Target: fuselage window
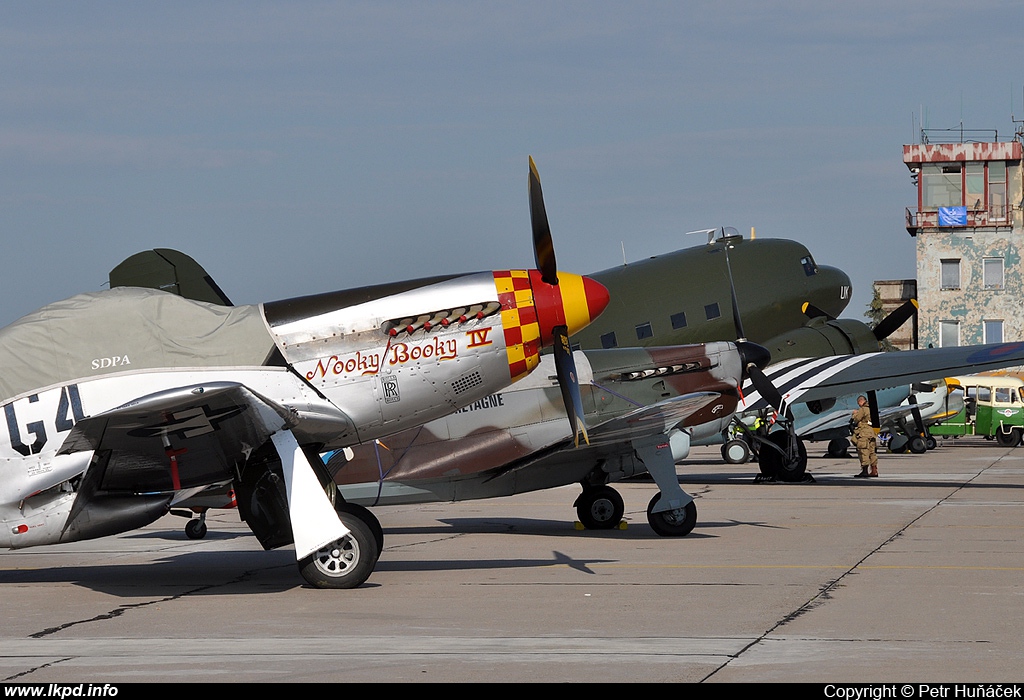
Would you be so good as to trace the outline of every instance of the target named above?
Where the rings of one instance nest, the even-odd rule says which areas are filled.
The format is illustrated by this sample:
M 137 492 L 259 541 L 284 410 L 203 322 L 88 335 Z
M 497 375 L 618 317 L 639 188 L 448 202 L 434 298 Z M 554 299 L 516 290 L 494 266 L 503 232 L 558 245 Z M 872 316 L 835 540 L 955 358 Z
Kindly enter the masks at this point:
M 721 315 L 718 303 L 714 303 L 704 306 L 707 320 L 712 320 L 721 316 Z
M 600 339 L 603 348 L 608 349 L 617 347 L 617 343 L 614 331 L 605 334 L 601 335 Z
M 686 316 L 684 312 L 678 312 L 680 313 L 673 314 L 670 318 L 673 329 L 678 329 L 686 327 Z
M 652 327 L 650 322 L 646 322 L 636 326 L 636 335 L 638 340 L 642 340 L 653 336 L 653 332 Z
M 811 276 L 815 275 L 818 269 L 811 255 L 809 255 L 801 259 L 801 264 L 804 270 L 806 276 Z

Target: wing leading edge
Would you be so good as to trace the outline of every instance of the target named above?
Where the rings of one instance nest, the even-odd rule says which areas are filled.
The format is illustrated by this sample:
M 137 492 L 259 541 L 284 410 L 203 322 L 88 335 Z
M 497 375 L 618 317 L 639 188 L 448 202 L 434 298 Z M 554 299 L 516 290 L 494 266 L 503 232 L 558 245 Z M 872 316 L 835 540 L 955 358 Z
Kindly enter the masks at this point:
M 1024 364 L 1024 343 L 999 344 L 854 355 L 846 355 L 823 358 L 791 360 L 769 368 L 766 373 L 781 393 L 787 404 L 825 399 L 956 375 L 977 373 L 1000 368 Z M 769 404 L 750 386 L 743 410 L 766 408 Z

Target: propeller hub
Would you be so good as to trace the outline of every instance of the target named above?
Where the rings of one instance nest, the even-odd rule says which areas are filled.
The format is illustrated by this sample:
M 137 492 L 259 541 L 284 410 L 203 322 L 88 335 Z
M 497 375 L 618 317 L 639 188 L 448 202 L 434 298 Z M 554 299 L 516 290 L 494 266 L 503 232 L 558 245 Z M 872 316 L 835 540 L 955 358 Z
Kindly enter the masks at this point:
M 553 329 L 566 325 L 568 336 L 576 333 L 586 327 L 602 313 L 610 301 L 609 292 L 603 285 L 588 277 L 558 271 L 558 285 L 549 284 L 542 279 L 542 273 L 537 270 L 530 270 L 530 279 L 543 346 L 551 346 L 553 339 Z
M 744 374 L 747 374 L 747 368 L 752 364 L 759 369 L 763 369 L 768 366 L 771 360 L 771 353 L 766 347 L 749 341 L 738 341 L 736 344 L 742 363 L 744 370 Z

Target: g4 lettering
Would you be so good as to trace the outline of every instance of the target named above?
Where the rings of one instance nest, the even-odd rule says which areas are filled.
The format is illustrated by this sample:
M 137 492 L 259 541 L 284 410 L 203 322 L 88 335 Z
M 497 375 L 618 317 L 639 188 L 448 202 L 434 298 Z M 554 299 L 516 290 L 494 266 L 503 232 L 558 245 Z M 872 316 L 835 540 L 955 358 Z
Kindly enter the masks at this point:
M 24 425 L 25 433 L 35 436 L 32 444 L 25 444 L 22 435 L 21 425 L 18 419 L 14 402 L 3 406 L 11 447 L 22 456 L 39 453 L 47 442 L 46 420 L 31 421 Z M 52 425 L 56 434 L 68 431 L 79 421 L 85 417 L 77 384 L 61 388 L 56 412 Z M 39 395 L 33 395 L 27 398 L 27 404 L 39 403 Z

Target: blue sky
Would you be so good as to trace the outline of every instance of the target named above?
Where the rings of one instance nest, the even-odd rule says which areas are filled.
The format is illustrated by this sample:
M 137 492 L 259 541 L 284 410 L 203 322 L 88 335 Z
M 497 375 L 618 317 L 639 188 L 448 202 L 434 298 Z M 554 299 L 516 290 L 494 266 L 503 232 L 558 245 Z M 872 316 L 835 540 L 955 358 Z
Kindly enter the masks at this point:
M 1024 7 L 1016 2 L 677 2 L 131 2 L 0 2 L 0 221 L 5 254 L 0 257 L 1 324 L 49 302 L 103 285 L 108 270 L 133 252 L 156 247 L 174 247 L 199 259 L 237 304 L 441 273 L 531 266 L 526 156 L 537 160 L 561 269 L 586 273 L 632 260 L 701 242 L 686 231 L 723 225 L 805 243 L 820 263 L 840 266 L 852 277 L 856 292 L 846 315 L 861 318 L 874 280 L 914 277 L 914 243 L 903 227 L 904 208 L 917 202 L 900 150 L 919 126 L 997 129 L 1004 140 L 1013 134 L 1012 114 L 1022 119 Z

